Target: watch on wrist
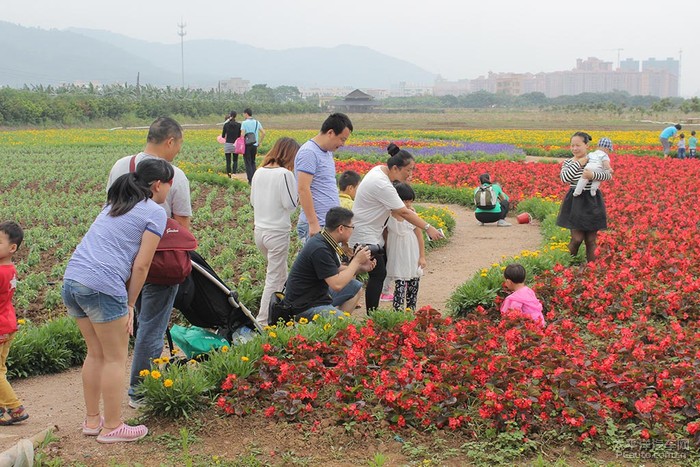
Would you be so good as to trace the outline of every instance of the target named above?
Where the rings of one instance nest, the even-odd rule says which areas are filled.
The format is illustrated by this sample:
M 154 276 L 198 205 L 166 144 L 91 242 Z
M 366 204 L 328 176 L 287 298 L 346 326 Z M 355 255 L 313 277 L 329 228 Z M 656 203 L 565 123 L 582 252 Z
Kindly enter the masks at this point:
M 423 229 L 423 230 L 427 232 L 428 230 L 431 226 L 431 224 L 427 223 L 426 224 Z

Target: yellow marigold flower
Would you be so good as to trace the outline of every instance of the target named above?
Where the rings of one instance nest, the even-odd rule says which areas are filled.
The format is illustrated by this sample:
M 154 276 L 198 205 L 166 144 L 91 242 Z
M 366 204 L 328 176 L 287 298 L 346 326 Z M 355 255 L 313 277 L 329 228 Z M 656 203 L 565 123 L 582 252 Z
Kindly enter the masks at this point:
M 483 273 L 483 272 L 479 275 L 482 277 L 487 277 L 487 273 Z
M 277 334 L 274 332 L 270 332 L 268 335 L 270 336 L 268 337 L 275 338 L 277 337 Z
M 349 317 L 352 315 L 348 312 L 343 312 L 343 315 L 347 317 Z
M 163 375 L 157 370 L 153 370 L 151 373 L 151 377 L 154 379 L 158 379 Z
M 140 377 L 146 377 L 150 375 L 150 371 L 148 369 L 144 369 L 140 371 L 139 374 Z
M 197 363 L 197 361 L 193 359 L 190 359 L 188 362 L 188 364 L 192 365 L 196 365 Z
M 169 388 L 173 386 L 173 381 L 170 379 L 165 379 L 163 385 L 164 383 L 164 387 Z
M 329 310 L 329 314 L 331 315 L 335 315 L 337 313 L 336 310 Z
M 343 316 L 338 316 L 337 319 L 339 320 L 343 320 L 346 318 Z
M 229 347 L 225 345 L 221 347 L 221 352 L 225 353 L 229 351 Z
M 288 321 L 286 324 L 287 327 L 292 327 L 294 324 L 294 322 L 292 321 Z
M 320 315 L 319 314 L 315 314 L 312 319 L 313 321 L 317 321 L 320 317 Z
M 240 357 L 241 361 L 246 362 L 250 360 L 249 357 L 245 356 L 242 356 Z
M 326 323 L 323 327 L 324 331 L 326 331 L 330 329 L 331 328 L 331 324 L 330 323 Z
M 18 325 L 23 325 L 27 322 L 23 319 L 18 319 L 17 322 Z
M 299 320 L 299 323 L 302 324 L 307 324 L 309 322 L 307 318 L 303 317 L 302 316 Z

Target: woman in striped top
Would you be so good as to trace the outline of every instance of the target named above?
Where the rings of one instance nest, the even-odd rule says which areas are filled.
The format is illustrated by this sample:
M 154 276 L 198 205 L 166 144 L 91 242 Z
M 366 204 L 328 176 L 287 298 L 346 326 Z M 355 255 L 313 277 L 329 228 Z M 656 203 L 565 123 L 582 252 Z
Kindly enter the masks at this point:
M 586 258 L 588 262 L 594 262 L 597 236 L 597 231 L 607 228 L 606 210 L 602 194 L 599 189 L 595 196 L 580 196 L 574 197 L 573 193 L 579 179 L 583 178 L 589 180 L 584 189 L 590 193 L 591 181 L 606 181 L 612 179 L 612 174 L 607 171 L 591 171 L 584 168 L 588 161 L 589 144 L 592 140 L 591 136 L 584 132 L 577 132 L 571 137 L 570 146 L 573 157 L 564 161 L 560 174 L 562 182 L 569 183 L 570 187 L 561 206 L 557 221 L 558 226 L 570 229 L 571 237 L 568 247 L 572 256 L 577 255 L 581 244 L 585 242 L 586 248 Z

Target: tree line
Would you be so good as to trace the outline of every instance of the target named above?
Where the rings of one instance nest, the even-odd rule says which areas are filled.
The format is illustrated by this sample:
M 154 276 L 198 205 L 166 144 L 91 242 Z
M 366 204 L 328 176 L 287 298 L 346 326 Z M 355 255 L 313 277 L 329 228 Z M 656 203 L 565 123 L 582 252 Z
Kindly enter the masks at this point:
M 303 98 L 297 87 L 283 86 L 271 88 L 264 84 L 256 84 L 246 93 L 238 94 L 209 90 L 146 86 L 125 85 L 100 86 L 37 86 L 20 89 L 0 88 L 0 126 L 21 125 L 74 125 L 100 121 L 149 120 L 162 115 L 170 115 L 194 118 L 226 115 L 232 109 L 241 110 L 250 106 L 256 113 L 273 114 L 291 114 L 325 112 L 328 108 L 319 104 L 319 97 Z M 531 108 L 548 110 L 577 112 L 598 111 L 621 114 L 628 112 L 638 112 L 641 116 L 677 110 L 686 114 L 700 112 L 700 98 L 662 98 L 647 96 L 632 96 L 625 92 L 599 93 L 584 93 L 572 96 L 547 97 L 542 93 L 536 92 L 516 96 L 480 91 L 466 95 L 428 96 L 389 98 L 382 101 L 379 110 L 404 112 L 431 111 L 440 109 Z

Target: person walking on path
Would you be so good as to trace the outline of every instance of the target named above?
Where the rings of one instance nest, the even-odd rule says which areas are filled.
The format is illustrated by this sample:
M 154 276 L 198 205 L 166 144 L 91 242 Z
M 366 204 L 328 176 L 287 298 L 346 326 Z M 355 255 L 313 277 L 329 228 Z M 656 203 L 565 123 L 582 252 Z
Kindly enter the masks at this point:
M 139 408 L 141 404 L 137 392 L 137 388 L 141 381 L 140 371 L 151 368 L 152 360 L 161 356 L 164 345 L 164 340 L 179 285 L 162 285 L 146 282 L 137 303 L 137 329 L 132 360 L 129 393 L 129 405 L 133 408 Z M 134 158 L 136 170 L 142 161 L 150 159 L 163 159 L 171 163 L 179 152 L 183 143 L 182 127 L 170 117 L 160 117 L 150 125 L 145 149 Z M 172 187 L 161 205 L 165 210 L 167 215 L 189 230 L 192 213 L 189 182 L 182 170 L 174 166 L 174 177 Z M 130 172 L 130 167 L 133 156 L 126 156 L 115 163 L 110 173 L 108 184 L 108 189 L 117 177 Z
M 240 137 L 241 129 L 241 124 L 235 120 L 237 115 L 236 111 L 231 111 L 228 118 L 223 127 L 221 136 L 225 139 L 224 150 L 226 161 L 226 172 L 228 177 L 231 178 L 231 175 L 237 173 L 238 165 L 238 155 L 235 150 L 235 140 Z
M 586 244 L 586 258 L 588 262 L 594 262 L 598 230 L 607 229 L 607 219 L 602 190 L 598 190 L 595 196 L 590 195 L 591 181 L 606 181 L 612 179 L 612 172 L 604 170 L 592 171 L 584 168 L 588 161 L 589 144 L 593 140 L 589 134 L 580 131 L 571 136 L 570 145 L 573 157 L 563 162 L 560 173 L 561 181 L 569 184 L 570 188 L 561 204 L 556 224 L 561 227 L 570 229 L 571 237 L 568 247 L 571 255 L 576 256 L 582 243 Z M 580 196 L 574 196 L 576 185 L 581 177 L 589 181 L 584 188 L 584 194 Z
M 679 124 L 666 127 L 660 134 L 660 138 L 659 138 L 663 148 L 663 153 L 664 159 L 668 157 L 671 146 L 671 141 L 675 136 L 683 127 Z
M 62 297 L 69 314 L 75 319 L 87 345 L 87 354 L 82 369 L 83 394 L 85 400 L 86 416 L 81 430 L 85 436 L 97 436 L 97 442 L 110 443 L 134 441 L 144 437 L 149 431 L 144 425 L 132 426 L 122 423 L 121 406 L 128 353 L 129 334 L 133 333 L 134 306 L 145 282 L 156 248 L 165 230 L 167 218 L 165 211 L 158 203 L 164 203 L 173 182 L 174 170 L 170 163 L 162 159 L 151 158 L 141 162 L 135 171 L 118 177 L 111 185 L 107 195 L 107 203 L 73 253 L 65 270 Z M 100 416 L 100 400 L 104 407 L 104 416 Z
M 256 169 L 256 160 L 257 152 L 265 136 L 265 132 L 263 127 L 258 120 L 253 119 L 253 112 L 249 107 L 244 110 L 245 121 L 241 125 L 240 136 L 244 137 L 245 141 L 245 148 L 244 161 L 248 183 L 251 184 L 254 173 Z
M 302 145 L 295 159 L 294 168 L 298 186 L 300 204 L 302 209 L 297 226 L 298 237 L 303 243 L 310 237 L 319 233 L 325 224 L 326 213 L 332 208 L 340 205 L 333 152 L 343 146 L 353 131 L 353 125 L 349 118 L 343 113 L 333 113 L 324 121 L 318 134 Z
M 256 171 L 252 179 L 250 199 L 254 212 L 254 233 L 256 245 L 266 259 L 267 263 L 266 277 L 258 314 L 256 319 L 263 327 L 268 324 L 269 303 L 271 295 L 276 291 L 280 291 L 284 286 L 288 274 L 287 264 L 289 252 L 291 223 L 290 215 L 298 206 L 298 197 L 295 177 L 293 173 L 294 160 L 300 145 L 291 138 L 285 137 L 277 140 L 272 148 L 266 155 L 261 168 Z

